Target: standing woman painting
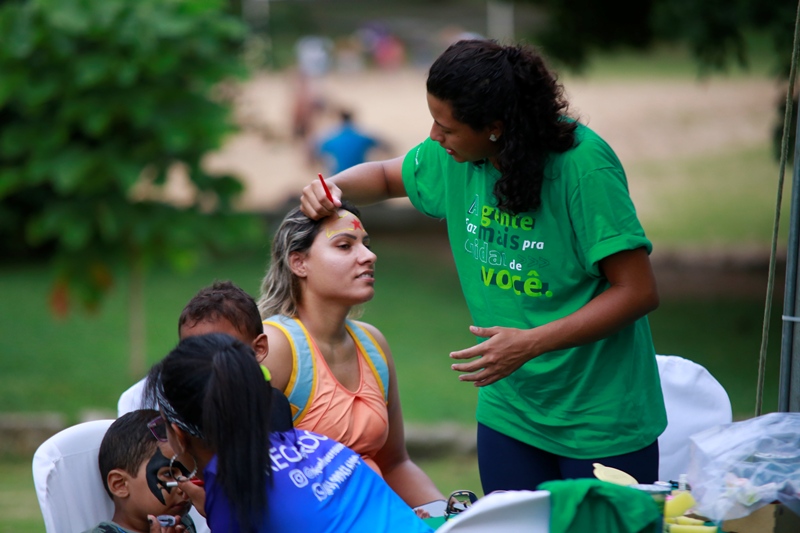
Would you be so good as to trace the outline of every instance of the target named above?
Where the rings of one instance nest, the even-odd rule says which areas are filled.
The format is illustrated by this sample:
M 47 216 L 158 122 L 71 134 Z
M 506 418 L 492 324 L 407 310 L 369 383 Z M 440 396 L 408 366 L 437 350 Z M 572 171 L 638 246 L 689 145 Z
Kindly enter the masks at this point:
M 360 205 L 405 195 L 420 212 L 447 220 L 448 234 L 477 344 L 450 353 L 452 367 L 462 380 L 480 388 L 477 412 L 479 465 L 484 492 L 535 488 L 543 481 L 591 476 L 595 461 L 624 470 L 645 484 L 658 479 L 658 438 L 667 423 L 647 314 L 657 307 L 659 298 L 649 258 L 652 246 L 639 223 L 621 163 L 607 143 L 589 128 L 568 116 L 564 90 L 537 51 L 526 46 L 504 46 L 488 40 L 470 40 L 453 43 L 432 65 L 427 81 L 427 102 L 433 121 L 428 138 L 398 159 L 361 164 L 330 178 L 331 202 L 317 182 L 304 187 L 302 209 L 312 219 L 331 215 L 343 197 Z

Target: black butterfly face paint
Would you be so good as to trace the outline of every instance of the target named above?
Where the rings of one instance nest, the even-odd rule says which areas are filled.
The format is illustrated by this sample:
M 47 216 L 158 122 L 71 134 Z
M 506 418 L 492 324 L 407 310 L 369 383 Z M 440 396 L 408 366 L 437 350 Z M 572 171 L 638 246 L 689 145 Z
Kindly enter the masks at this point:
M 146 479 L 149 488 L 156 498 L 164 505 L 166 504 L 162 491 L 166 491 L 167 494 L 171 493 L 172 487 L 167 487 L 166 483 L 174 480 L 174 475 L 169 469 L 170 459 L 165 457 L 162 453 L 160 447 L 156 447 L 156 451 L 148 463 L 146 469 Z M 183 475 L 189 475 L 188 471 L 180 462 L 176 461 L 173 464 L 173 469 L 179 469 Z

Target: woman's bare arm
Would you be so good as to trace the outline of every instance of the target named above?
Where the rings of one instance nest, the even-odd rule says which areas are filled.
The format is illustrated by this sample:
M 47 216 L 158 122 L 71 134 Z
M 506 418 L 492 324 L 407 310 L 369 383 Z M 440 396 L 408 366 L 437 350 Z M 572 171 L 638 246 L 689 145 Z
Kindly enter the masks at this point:
M 377 329 L 370 325 L 364 324 L 383 349 L 389 366 L 390 377 L 388 403 L 389 433 L 387 440 L 382 449 L 375 455 L 375 460 L 388 484 L 409 506 L 416 507 L 444 497 L 427 475 L 409 458 L 405 443 L 403 417 L 394 364 L 388 344 L 383 336 Z
M 405 196 L 406 192 L 402 179 L 402 165 L 404 156 L 388 160 L 363 163 L 345 170 L 325 180 L 333 198 L 333 202 L 328 198 L 319 180 L 315 179 L 308 185 L 304 187 L 301 199 L 301 210 L 312 219 L 319 219 L 333 214 L 341 204 L 341 199 L 345 198 L 357 205 L 365 205 L 378 202 L 386 199 Z

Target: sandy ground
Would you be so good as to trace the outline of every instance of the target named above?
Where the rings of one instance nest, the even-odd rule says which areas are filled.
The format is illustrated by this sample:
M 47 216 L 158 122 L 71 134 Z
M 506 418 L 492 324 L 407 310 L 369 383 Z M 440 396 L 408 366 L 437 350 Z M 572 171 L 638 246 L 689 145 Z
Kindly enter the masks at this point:
M 565 78 L 565 83 L 573 114 L 589 125 L 609 142 L 625 165 L 640 160 L 656 161 L 713 151 L 762 144 L 769 135 L 779 94 L 776 84 L 772 80 L 754 78 L 724 79 L 715 78 L 708 81 L 676 80 L 597 81 Z M 259 75 L 243 87 L 237 101 L 237 115 L 244 131 L 229 139 L 223 150 L 208 157 L 207 166 L 210 171 L 232 173 L 245 181 L 247 189 L 240 206 L 248 210 L 270 210 L 299 195 L 303 186 L 312 180 L 321 169 L 308 163 L 303 144 L 291 139 L 292 80 L 287 73 Z M 394 155 L 401 155 L 426 137 L 431 123 L 425 100 L 425 71 L 404 70 L 395 72 L 368 72 L 330 75 L 317 83 L 316 90 L 332 108 L 339 104 L 355 109 L 360 126 L 391 143 Z M 631 180 L 631 190 L 640 212 L 648 208 L 649 199 L 644 181 Z M 334 124 L 334 113 L 323 113 L 315 126 L 318 134 Z

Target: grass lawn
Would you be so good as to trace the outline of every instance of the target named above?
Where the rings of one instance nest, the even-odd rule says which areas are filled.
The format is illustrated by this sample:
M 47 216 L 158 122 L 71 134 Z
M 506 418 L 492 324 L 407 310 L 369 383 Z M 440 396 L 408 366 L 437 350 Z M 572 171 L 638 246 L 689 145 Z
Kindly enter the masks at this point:
M 0 289 L 8 301 L 18 303 L 0 310 L 0 411 L 60 411 L 74 423 L 82 409 L 115 410 L 119 394 L 140 377 L 128 375 L 125 289 L 123 278 L 97 315 L 74 313 L 64 320 L 53 320 L 47 306 L 48 273 L 43 266 L 3 268 Z M 472 423 L 477 390 L 458 381 L 449 367 L 448 352 L 473 343 L 466 328 L 470 321 L 450 262 L 409 241 L 380 243 L 379 237 L 375 246 L 380 258 L 377 270 L 377 296 L 366 306 L 363 318 L 377 325 L 389 340 L 396 362 L 406 418 L 413 421 L 428 422 L 452 420 L 466 424 Z M 754 388 L 752 361 L 759 349 L 763 304 L 758 301 L 731 296 L 715 302 L 667 301 L 650 317 L 658 352 L 685 356 L 709 367 L 730 390 L 738 392 L 733 402 L 737 414 L 745 415 L 752 409 L 738 394 Z M 217 279 L 231 279 L 255 295 L 264 261 L 254 254 L 210 262 L 189 276 L 181 277 L 160 270 L 149 275 L 147 286 L 147 341 L 149 362 L 154 362 L 164 356 L 176 342 L 177 317 L 183 305 L 198 289 Z M 779 344 L 779 320 L 773 323 L 772 354 Z
M 140 377 L 128 375 L 126 290 L 124 276 L 119 276 L 118 283 L 100 311 L 93 316 L 75 312 L 63 320 L 53 319 L 47 307 L 48 275 L 45 266 L 4 267 L 0 279 L 0 288 L 8 301 L 19 303 L 14 306 L 3 306 L 0 314 L 0 384 L 0 411 L 57 411 L 67 414 L 74 423 L 81 410 L 88 408 L 115 411 L 119 394 Z M 453 273 L 444 265 L 416 260 L 408 250 L 377 246 L 382 259 L 378 267 L 378 296 L 367 306 L 363 318 L 378 325 L 390 341 L 397 364 L 406 405 L 406 415 L 414 419 L 433 421 L 444 418 L 470 423 L 475 392 L 454 380 L 446 354 L 456 346 L 467 346 L 472 342 L 465 326 L 470 322 Z M 149 363 L 161 359 L 177 343 L 177 319 L 183 306 L 198 289 L 218 279 L 231 279 L 252 294 L 256 294 L 264 266 L 263 258 L 256 253 L 209 262 L 189 276 L 181 277 L 165 271 L 152 272 L 147 281 L 147 341 Z M 437 401 L 430 403 L 418 392 L 436 390 Z M 435 317 L 435 327 L 431 328 L 431 317 Z
M 44 532 L 44 525 L 34 490 L 31 469 L 31 461 L 19 459 L 2 459 L 0 463 L 0 505 L 0 512 L 4 518 L 0 524 L 0 533 L 35 533 Z
M 753 245 L 765 247 L 771 239 L 777 195 L 778 165 L 772 154 L 770 145 L 765 139 L 764 143 L 735 150 L 725 150 L 702 155 L 657 162 L 639 161 L 627 165 L 627 173 L 642 181 L 630 184 L 635 202 L 639 191 L 647 196 L 641 199 L 648 209 L 641 211 L 641 221 L 651 239 L 660 246 L 697 248 L 711 245 L 734 249 Z M 781 207 L 782 217 L 778 241 L 785 244 L 788 238 L 789 206 L 791 195 L 791 168 L 787 166 Z

